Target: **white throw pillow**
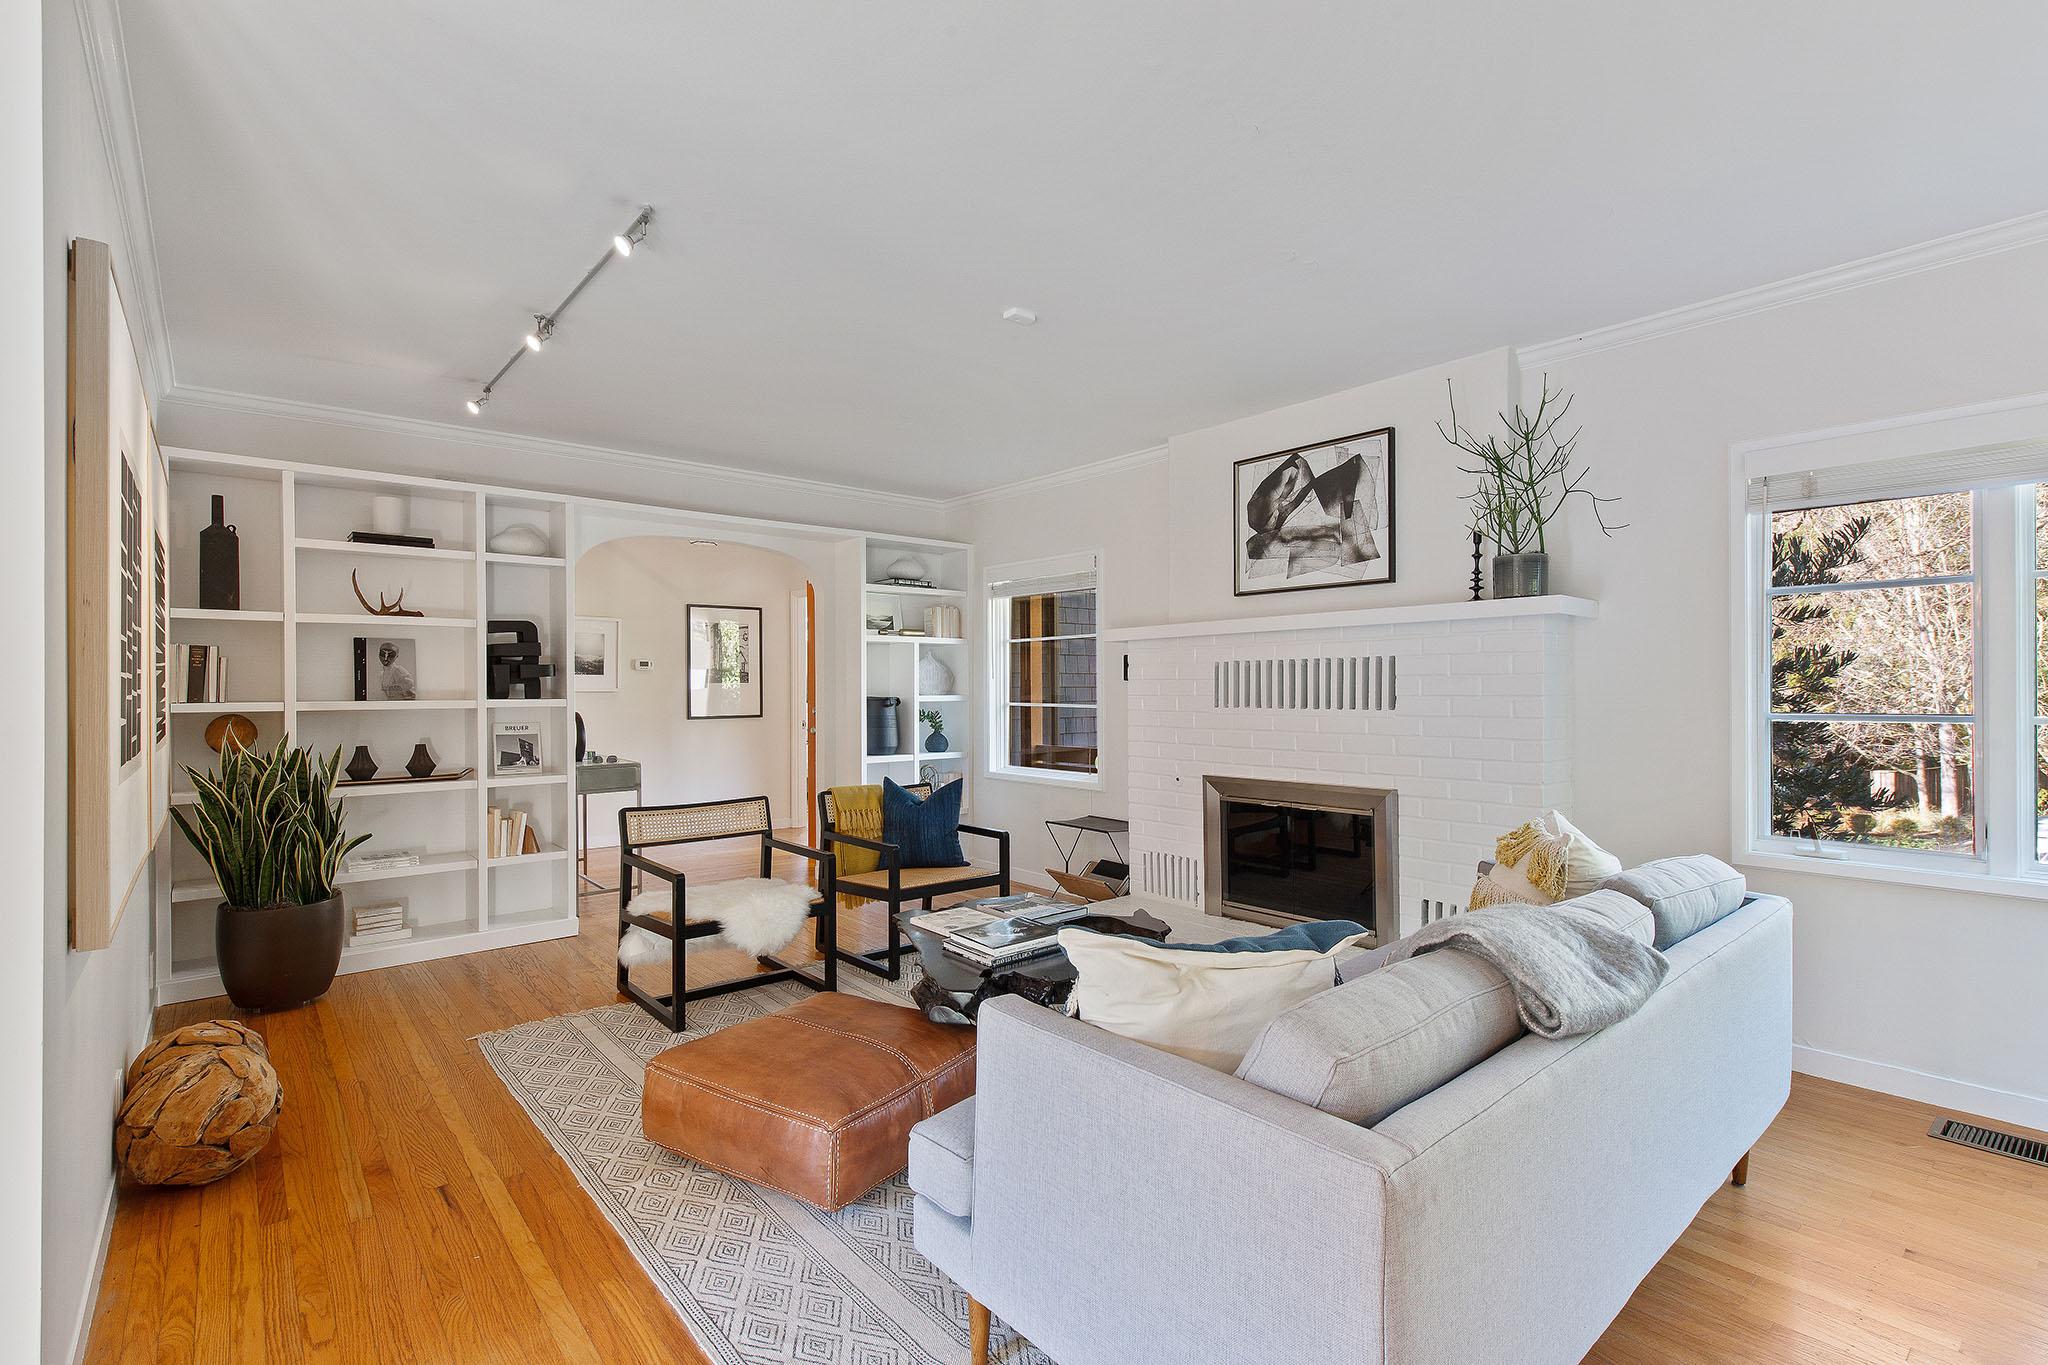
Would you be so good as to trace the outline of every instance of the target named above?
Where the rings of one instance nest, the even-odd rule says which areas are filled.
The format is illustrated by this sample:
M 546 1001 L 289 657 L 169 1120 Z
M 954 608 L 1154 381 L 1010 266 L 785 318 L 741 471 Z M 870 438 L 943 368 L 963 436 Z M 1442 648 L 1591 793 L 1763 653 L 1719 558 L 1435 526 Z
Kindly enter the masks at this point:
M 1202 953 L 1171 945 L 1068 928 L 1060 931 L 1058 940 L 1078 973 L 1068 1008 L 1086 1023 L 1230 1073 L 1270 1019 L 1335 984 L 1336 959 L 1370 936 L 1351 935 L 1321 953 L 1308 949 Z
M 1566 837 L 1569 841 L 1566 857 L 1566 898 L 1577 897 L 1598 889 L 1607 879 L 1620 873 L 1624 869 L 1620 859 L 1603 849 L 1568 821 L 1561 812 L 1552 809 L 1547 816 L 1548 827 L 1555 833 Z

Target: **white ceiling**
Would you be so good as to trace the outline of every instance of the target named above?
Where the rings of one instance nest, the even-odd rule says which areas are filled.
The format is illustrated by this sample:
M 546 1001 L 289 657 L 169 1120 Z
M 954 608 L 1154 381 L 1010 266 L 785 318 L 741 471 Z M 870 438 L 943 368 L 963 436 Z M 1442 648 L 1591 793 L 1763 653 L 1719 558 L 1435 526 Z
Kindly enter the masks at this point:
M 1739 0 L 1690 7 L 1614 1 L 1200 4 L 1179 0 L 724 4 L 393 3 L 277 5 L 273 0 L 123 0 L 123 27 L 178 383 L 462 423 L 461 404 L 645 200 L 658 208 L 650 249 L 610 269 L 565 319 L 555 345 L 519 366 L 477 426 L 947 497 L 1149 446 L 1173 434 L 1503 344 L 1546 340 L 2048 207 L 2048 4 Z M 1038 311 L 1035 328 L 1000 321 L 1012 303 Z

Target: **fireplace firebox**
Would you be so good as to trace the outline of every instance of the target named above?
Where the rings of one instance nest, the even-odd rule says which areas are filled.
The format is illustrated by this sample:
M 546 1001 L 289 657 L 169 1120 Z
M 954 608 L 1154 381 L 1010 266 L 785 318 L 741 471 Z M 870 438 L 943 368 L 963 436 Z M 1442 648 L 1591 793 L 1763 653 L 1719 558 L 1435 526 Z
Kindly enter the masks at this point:
M 1397 794 L 1392 790 L 1212 776 L 1204 778 L 1205 908 L 1230 917 L 1279 926 L 1308 921 L 1342 919 L 1364 924 L 1379 937 L 1382 920 L 1391 929 L 1396 922 Z

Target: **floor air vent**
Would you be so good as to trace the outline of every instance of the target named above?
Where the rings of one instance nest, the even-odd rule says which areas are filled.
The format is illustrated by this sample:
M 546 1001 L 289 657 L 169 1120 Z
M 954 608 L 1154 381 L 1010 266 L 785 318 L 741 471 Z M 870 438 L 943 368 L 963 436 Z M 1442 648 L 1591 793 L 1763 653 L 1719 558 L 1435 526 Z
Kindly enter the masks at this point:
M 1939 1119 L 1930 1127 L 1929 1136 L 2048 1167 L 2048 1142 L 1982 1127 L 1953 1119 Z

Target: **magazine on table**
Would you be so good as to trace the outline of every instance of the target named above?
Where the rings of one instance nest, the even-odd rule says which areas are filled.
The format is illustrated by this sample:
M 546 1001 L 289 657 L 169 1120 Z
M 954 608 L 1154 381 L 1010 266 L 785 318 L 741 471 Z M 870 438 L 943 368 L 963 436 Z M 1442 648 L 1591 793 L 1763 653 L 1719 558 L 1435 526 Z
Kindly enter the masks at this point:
M 1059 926 L 1088 913 L 1090 907 L 1059 901 L 1034 893 L 987 899 L 918 915 L 907 922 L 914 928 L 937 936 L 946 952 L 980 967 L 1006 965 L 1057 952 L 1056 934 Z

